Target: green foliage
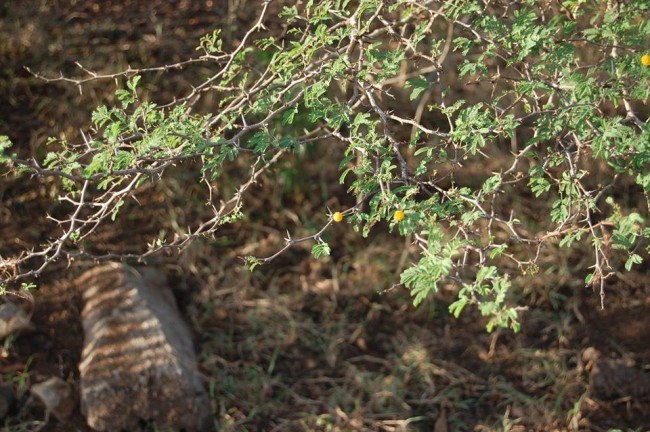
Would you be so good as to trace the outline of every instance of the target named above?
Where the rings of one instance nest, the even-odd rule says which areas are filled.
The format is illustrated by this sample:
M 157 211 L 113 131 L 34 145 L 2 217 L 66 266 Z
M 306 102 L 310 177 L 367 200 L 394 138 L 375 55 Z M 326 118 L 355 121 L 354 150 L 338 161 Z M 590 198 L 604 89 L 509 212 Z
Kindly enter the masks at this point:
M 495 266 L 489 266 L 480 268 L 473 283 L 469 284 L 464 284 L 462 289 L 458 292 L 458 300 L 453 303 L 449 306 L 449 310 L 454 316 L 458 317 L 467 304 L 472 304 L 477 305 L 482 315 L 491 317 L 487 325 L 487 330 L 491 331 L 496 327 L 512 327 L 516 332 L 519 328 L 517 308 L 507 306 L 506 301 L 506 296 L 511 286 L 508 275 L 500 275 Z
M 217 179 L 225 165 L 241 157 L 255 157 L 254 174 L 289 152 L 302 152 L 307 144 L 325 146 L 339 152 L 341 181 L 362 206 L 352 208 L 347 218 L 364 237 L 387 221 L 403 235 L 413 235 L 422 257 L 401 274 L 401 282 L 410 289 L 416 306 L 445 284 L 457 290 L 458 298 L 449 308 L 456 317 L 469 304 L 488 317 L 488 331 L 499 325 L 518 329 L 519 306 L 513 303 L 514 275 L 536 273 L 539 247 L 555 242 L 564 248 L 583 244 L 593 249 L 593 263 L 586 283 L 601 283 L 617 272 L 616 253 L 627 270 L 644 259 L 650 238 L 647 215 L 650 186 L 650 126 L 647 103 L 650 93 L 650 70 L 639 62 L 650 28 L 647 2 L 619 2 L 563 1 L 560 8 L 542 7 L 536 0 L 482 2 L 463 0 L 432 2 L 363 0 L 356 2 L 330 0 L 286 5 L 279 16 L 285 22 L 286 34 L 260 34 L 267 10 L 265 5 L 259 22 L 233 51 L 227 52 L 217 30 L 201 39 L 197 48 L 218 71 L 184 98 L 165 106 L 139 98 L 140 75 L 132 76 L 116 94 L 119 106 L 97 108 L 91 118 L 96 131 L 83 148 L 60 140 L 40 165 L 63 179 L 70 194 L 79 197 L 87 181 L 104 194 L 93 205 L 106 207 L 111 219 L 117 218 L 125 196 L 145 181 L 154 181 L 171 166 L 199 162 L 205 181 Z M 546 218 L 531 219 L 512 196 L 530 192 Z M 640 205 L 623 206 L 615 189 L 622 181 L 633 189 Z M 210 92 L 218 103 L 210 114 L 196 114 L 193 103 Z M 328 256 L 331 248 L 320 239 L 320 232 L 310 237 L 314 257 Z M 274 258 L 246 258 L 251 269 Z M 405 221 L 392 220 L 395 209 L 408 210 Z M 219 214 L 213 228 L 238 218 Z M 602 165 L 605 176 L 592 173 L 593 168 Z M 0 138 L 0 151 L 9 147 L 6 138 Z M 0 156 L 0 164 L 9 162 L 8 156 Z
M 401 282 L 409 288 L 413 297 L 413 302 L 414 306 L 418 306 L 421 302 L 431 294 L 435 294 L 438 289 L 438 283 L 448 276 L 453 268 L 453 257 L 458 254 L 461 245 L 459 241 L 444 243 L 444 234 L 440 226 L 434 225 L 432 228 L 423 234 L 428 235 L 428 249 L 424 254 L 420 261 L 414 266 L 404 271 L 401 276 Z
M 8 137 L 3 135 L 0 135 L 0 166 L 4 165 L 8 165 L 11 161 L 11 157 L 10 156 L 6 154 L 6 150 L 10 148 L 12 144 Z
M 211 33 L 201 38 L 199 47 L 195 48 L 198 50 L 203 50 L 207 54 L 212 54 L 221 52 L 222 48 L 223 42 L 220 38 L 221 29 L 216 29 Z
M 321 240 L 317 240 L 315 244 L 313 246 L 311 251 L 314 256 L 314 257 L 319 258 L 323 256 L 329 256 L 331 251 L 330 248 L 328 244 Z

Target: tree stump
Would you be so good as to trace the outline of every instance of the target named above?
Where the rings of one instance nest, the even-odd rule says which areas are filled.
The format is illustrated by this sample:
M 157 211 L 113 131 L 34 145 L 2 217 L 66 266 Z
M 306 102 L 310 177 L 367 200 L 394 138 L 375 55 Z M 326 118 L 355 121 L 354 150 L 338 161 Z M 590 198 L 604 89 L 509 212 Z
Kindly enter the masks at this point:
M 81 291 L 83 300 L 82 321 L 84 332 L 84 345 L 80 366 L 81 409 L 91 428 L 101 431 L 133 430 L 141 419 L 155 422 L 159 427 L 181 429 L 188 431 L 203 431 L 209 426 L 210 418 L 208 397 L 196 367 L 196 362 L 190 330 L 182 319 L 173 296 L 163 276 L 149 269 L 138 270 L 118 263 L 112 263 L 85 272 L 76 282 Z

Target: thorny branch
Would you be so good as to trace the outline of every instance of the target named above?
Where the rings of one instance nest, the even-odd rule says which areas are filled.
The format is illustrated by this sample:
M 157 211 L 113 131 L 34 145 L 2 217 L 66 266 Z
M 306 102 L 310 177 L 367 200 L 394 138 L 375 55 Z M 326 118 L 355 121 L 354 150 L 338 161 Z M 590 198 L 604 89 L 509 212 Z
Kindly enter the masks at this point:
M 348 164 L 358 177 L 367 176 L 377 180 L 371 189 L 354 191 L 360 195 L 357 205 L 344 211 L 345 216 L 359 215 L 369 197 L 383 200 L 378 207 L 402 205 L 391 194 L 398 187 L 411 187 L 421 199 L 437 197 L 441 204 L 455 203 L 465 214 L 477 213 L 477 221 L 465 222 L 457 215 L 431 223 L 445 224 L 449 237 L 466 239 L 463 254 L 455 264 L 455 282 L 461 281 L 459 269 L 472 264 L 485 266 L 490 251 L 513 246 L 532 248 L 527 258 L 506 251 L 503 256 L 515 263 L 520 270 L 535 266 L 544 245 L 568 235 L 589 234 L 594 238 L 594 280 L 604 297 L 604 281 L 614 274 L 602 236 L 612 222 L 594 222 L 594 216 L 611 182 L 597 191 L 590 190 L 581 167 L 600 131 L 598 124 L 585 120 L 594 133 L 587 138 L 563 129 L 552 144 L 538 136 L 541 121 L 583 110 L 603 111 L 597 102 L 577 102 L 571 98 L 574 87 L 560 74 L 543 73 L 529 61 L 508 66 L 518 49 L 496 40 L 465 16 L 454 14 L 450 2 L 405 0 L 412 14 L 394 13 L 383 3 L 369 12 L 360 5 L 345 13 L 331 10 L 326 33 L 334 34 L 349 27 L 350 33 L 330 46 L 313 36 L 309 18 L 298 14 L 280 38 L 274 38 L 268 44 L 287 54 L 263 63 L 256 59 L 242 61 L 261 39 L 271 0 L 262 1 L 260 16 L 230 53 L 209 53 L 169 65 L 101 74 L 76 63 L 85 76 L 81 79 L 32 73 L 45 82 L 63 81 L 80 87 L 93 80 L 127 78 L 153 72 L 163 72 L 208 63 L 219 68 L 180 99 L 158 108 L 164 112 L 182 105 L 189 114 L 202 95 L 213 92 L 221 99 L 219 107 L 195 135 L 174 129 L 165 136 L 183 140 L 180 145 L 154 157 L 134 151 L 136 144 L 148 137 L 146 129 L 119 135 L 113 143 L 116 152 L 125 149 L 138 155 L 129 167 L 85 174 L 82 163 L 100 152 L 90 142 L 103 140 L 99 131 L 76 148 L 81 168 L 71 170 L 48 166 L 34 159 L 13 159 L 13 165 L 34 175 L 61 178 L 82 186 L 59 200 L 73 209 L 67 218 L 52 220 L 62 227 L 62 233 L 39 250 L 26 251 L 17 257 L 1 258 L 0 282 L 15 282 L 40 275 L 54 260 L 91 257 L 82 247 L 74 249 L 75 242 L 89 238 L 135 192 L 143 180 L 161 178 L 169 168 L 190 161 L 208 162 L 227 150 L 255 155 L 249 174 L 231 198 L 217 205 L 211 202 L 212 215 L 167 242 L 153 242 L 141 254 L 104 254 L 93 259 L 136 258 L 141 260 L 162 251 L 183 248 L 196 238 L 212 235 L 229 218 L 237 214 L 250 187 L 290 150 L 271 146 L 260 152 L 248 145 L 251 138 L 262 131 L 274 140 L 270 127 L 293 111 L 305 109 L 310 91 L 339 62 L 346 66 L 325 85 L 326 97 L 355 114 L 371 116 L 377 122 L 364 124 L 365 131 L 380 135 L 380 144 L 364 145 L 348 131 L 352 114 L 343 128 L 324 115 L 316 120 L 313 129 L 305 128 L 293 145 L 339 142 L 357 159 L 350 158 Z M 463 85 L 488 87 L 497 102 L 483 109 L 494 122 L 487 130 L 472 129 L 466 134 L 487 136 L 491 143 L 471 149 L 458 133 L 459 113 L 444 77 L 460 59 L 452 46 L 460 36 L 493 48 L 493 63 L 489 76 L 468 77 Z M 533 178 L 530 154 L 536 154 L 535 165 L 560 196 L 568 196 L 561 217 L 540 233 L 519 222 L 512 208 L 503 208 L 503 197 L 515 188 L 529 186 Z M 510 138 L 511 154 L 500 156 L 494 174 L 499 176 L 494 185 L 463 192 L 462 168 L 477 158 L 490 157 L 490 146 L 502 138 Z M 386 51 L 404 53 L 399 73 L 387 78 L 370 53 L 379 47 Z M 266 264 L 298 243 L 320 240 L 333 223 L 331 218 L 313 234 L 296 239 L 287 234 L 284 245 L 274 254 L 256 260 Z M 619 99 L 627 120 L 640 130 L 647 126 L 630 101 L 629 93 L 624 88 Z M 410 107 L 397 109 L 400 96 L 408 95 L 407 81 L 420 78 L 425 85 Z M 613 60 L 631 48 L 617 42 L 604 46 Z M 414 244 L 426 255 L 429 243 L 425 233 L 413 233 Z M 396 167 L 394 177 L 382 178 L 381 161 L 387 159 Z M 485 2 L 482 13 L 487 16 L 499 7 L 499 2 Z M 438 38 L 442 49 L 437 52 L 421 48 Z M 412 39 L 414 26 L 423 34 L 423 40 Z M 557 36 L 556 43 L 571 43 L 576 39 Z M 429 150 L 429 160 L 418 155 L 418 150 Z M 107 184 L 103 192 L 95 190 L 101 181 Z M 443 119 L 434 122 L 428 110 Z M 502 16 L 507 16 L 510 6 L 504 6 Z M 483 238 L 491 239 L 488 245 L 480 245 Z M 285 70 L 283 64 L 299 65 Z M 521 142 L 527 132 L 533 137 Z M 426 215 L 430 209 L 417 209 Z M 521 90 L 529 83 L 532 90 Z

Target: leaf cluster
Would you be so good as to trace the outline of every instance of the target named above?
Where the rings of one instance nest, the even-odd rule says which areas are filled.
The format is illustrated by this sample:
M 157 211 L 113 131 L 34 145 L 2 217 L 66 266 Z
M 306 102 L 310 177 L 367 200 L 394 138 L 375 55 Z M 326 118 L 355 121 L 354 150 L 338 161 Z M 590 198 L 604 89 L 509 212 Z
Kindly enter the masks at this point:
M 63 222 L 65 235 L 51 241 L 46 258 L 59 254 L 108 216 L 115 220 L 126 197 L 148 181 L 155 181 L 173 166 L 200 164 L 203 182 L 217 179 L 225 165 L 245 156 L 253 161 L 250 177 L 233 197 L 235 205 L 215 210 L 214 215 L 171 241 L 154 245 L 147 253 L 185 244 L 197 236 L 210 235 L 224 223 L 238 219 L 243 194 L 262 172 L 284 157 L 307 146 L 326 146 L 339 155 L 340 180 L 361 205 L 348 210 L 347 221 L 364 236 L 385 221 L 402 235 L 411 235 L 421 256 L 400 277 L 418 306 L 445 284 L 456 288 L 459 298 L 449 308 L 456 316 L 469 304 L 489 318 L 488 330 L 500 325 L 518 329 L 519 306 L 512 303 L 513 275 L 538 268 L 539 252 L 550 243 L 569 248 L 582 241 L 593 247 L 593 262 L 585 283 L 598 283 L 602 293 L 605 281 L 617 273 L 616 256 L 622 254 L 625 270 L 641 263 L 650 250 L 650 229 L 647 224 L 650 188 L 650 122 L 646 103 L 650 96 L 650 70 L 639 62 L 650 27 L 648 4 L 634 2 L 506 1 L 336 0 L 286 4 L 279 16 L 284 22 L 283 33 L 265 31 L 269 3 L 264 1 L 259 20 L 229 52 L 216 31 L 199 40 L 200 62 L 212 64 L 214 72 L 185 96 L 166 106 L 139 98 L 140 73 L 133 76 L 117 92 L 118 105 L 97 107 L 85 143 L 74 144 L 53 139 L 53 150 L 41 161 L 21 161 L 6 155 L 7 139 L 0 139 L 0 164 L 62 179 L 66 186 L 66 200 L 81 208 L 93 207 L 102 210 L 83 220 L 73 216 Z M 551 215 L 543 224 L 519 214 L 507 198 L 524 189 Z M 615 187 L 623 181 L 635 187 L 633 209 L 619 205 Z M 320 235 L 329 225 L 311 237 L 315 257 L 328 256 L 331 248 Z M 218 101 L 210 114 L 194 112 L 196 100 L 209 97 Z M 490 165 L 493 172 L 479 172 L 479 183 L 466 181 L 472 167 Z M 602 163 L 609 175 L 601 179 L 591 170 Z M 251 268 L 274 258 L 248 257 Z M 391 218 L 398 208 L 407 216 L 401 223 Z M 477 89 L 461 100 L 458 89 Z M 287 236 L 287 248 L 296 243 Z

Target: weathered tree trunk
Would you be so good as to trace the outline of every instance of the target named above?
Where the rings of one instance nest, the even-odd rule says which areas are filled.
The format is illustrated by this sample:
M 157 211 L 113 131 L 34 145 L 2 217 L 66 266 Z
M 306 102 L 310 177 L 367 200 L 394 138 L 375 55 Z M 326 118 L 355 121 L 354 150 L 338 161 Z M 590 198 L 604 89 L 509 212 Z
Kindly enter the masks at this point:
M 101 431 L 133 430 L 140 419 L 155 421 L 159 427 L 198 431 L 205 430 L 209 424 L 209 401 L 196 368 L 196 361 L 190 332 L 178 311 L 174 298 L 163 277 L 152 270 L 138 270 L 121 264 L 113 263 L 86 272 L 76 281 L 84 301 L 82 317 L 85 338 L 80 367 L 81 409 L 91 428 Z

